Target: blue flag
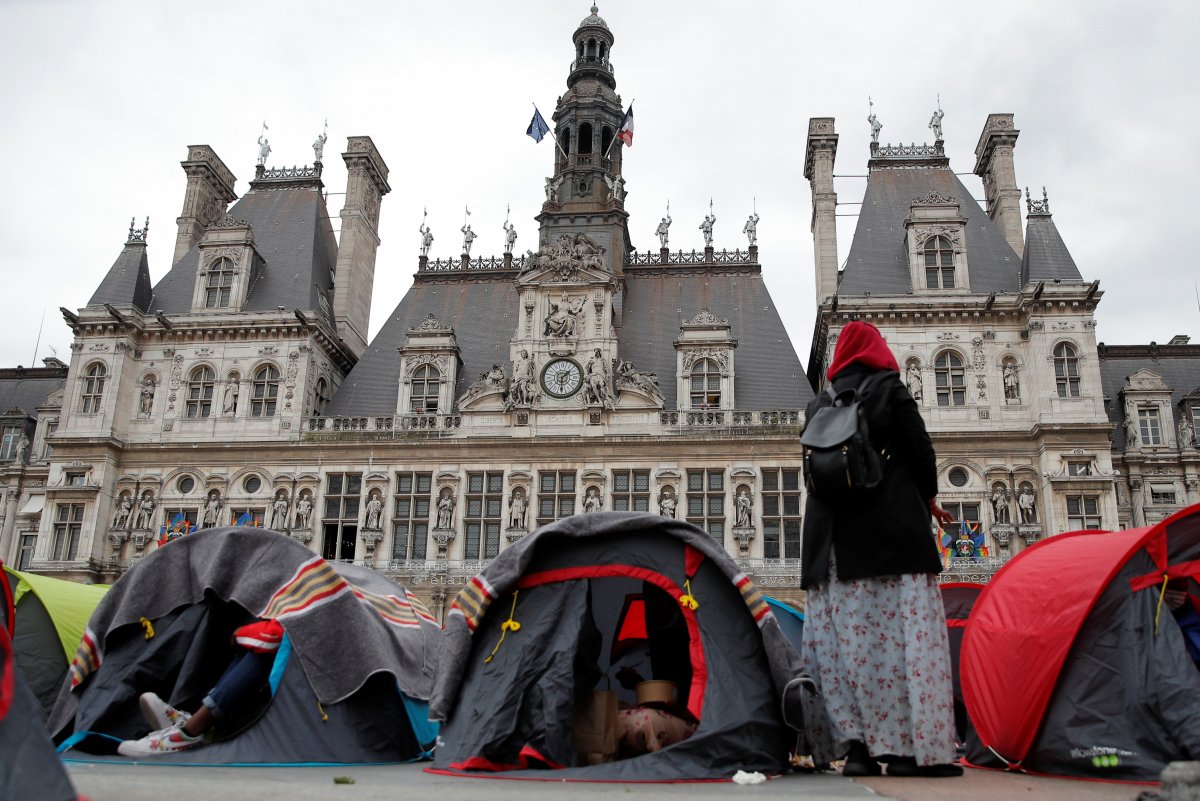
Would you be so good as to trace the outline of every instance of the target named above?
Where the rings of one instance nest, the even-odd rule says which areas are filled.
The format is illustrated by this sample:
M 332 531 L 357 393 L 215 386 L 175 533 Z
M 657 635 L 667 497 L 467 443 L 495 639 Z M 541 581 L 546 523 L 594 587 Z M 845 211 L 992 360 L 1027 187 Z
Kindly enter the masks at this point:
M 250 512 L 247 510 L 240 515 L 237 519 L 235 525 L 240 526 L 247 526 L 251 524 L 252 520 Z
M 535 105 L 535 112 L 527 130 L 527 134 L 537 142 L 540 142 L 544 138 L 545 134 L 549 132 L 550 128 Z

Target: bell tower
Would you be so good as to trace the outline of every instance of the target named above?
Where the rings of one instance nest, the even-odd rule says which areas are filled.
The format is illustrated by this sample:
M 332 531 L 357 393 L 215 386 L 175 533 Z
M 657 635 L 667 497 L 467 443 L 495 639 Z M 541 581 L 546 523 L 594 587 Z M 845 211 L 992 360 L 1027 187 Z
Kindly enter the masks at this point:
M 562 234 L 584 233 L 606 249 L 613 275 L 621 276 L 625 256 L 632 248 L 628 232 L 628 215 L 623 207 L 626 193 L 622 170 L 623 143 L 616 138 L 625 114 L 616 90 L 615 72 L 610 55 L 615 38 L 594 4 L 589 16 L 584 19 L 573 34 L 574 58 L 570 65 L 566 93 L 560 97 L 553 115 L 555 142 L 553 172 L 546 180 L 544 205 L 538 217 L 541 243 L 554 242 Z

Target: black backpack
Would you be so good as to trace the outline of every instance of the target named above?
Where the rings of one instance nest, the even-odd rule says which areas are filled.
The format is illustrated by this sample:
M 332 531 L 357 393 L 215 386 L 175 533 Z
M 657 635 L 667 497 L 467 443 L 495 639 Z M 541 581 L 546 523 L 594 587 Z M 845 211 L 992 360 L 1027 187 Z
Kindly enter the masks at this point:
M 870 376 L 857 387 L 836 392 L 831 384 L 825 389 L 833 405 L 819 407 L 807 423 L 801 437 L 806 485 L 809 491 L 822 496 L 844 495 L 875 488 L 882 482 L 884 467 L 883 460 L 872 444 L 865 410 L 860 403 L 864 391 L 882 372 Z

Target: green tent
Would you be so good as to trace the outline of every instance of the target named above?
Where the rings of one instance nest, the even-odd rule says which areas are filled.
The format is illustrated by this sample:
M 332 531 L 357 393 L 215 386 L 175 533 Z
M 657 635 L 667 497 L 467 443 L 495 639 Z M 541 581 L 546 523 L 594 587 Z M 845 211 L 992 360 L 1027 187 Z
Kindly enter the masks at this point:
M 79 645 L 85 628 L 95 608 L 108 589 L 109 585 L 88 585 L 16 571 L 6 566 L 3 571 L 12 591 L 15 607 L 15 625 L 13 640 L 16 661 L 42 708 L 44 716 L 48 715 L 53 706 L 69 664 Z

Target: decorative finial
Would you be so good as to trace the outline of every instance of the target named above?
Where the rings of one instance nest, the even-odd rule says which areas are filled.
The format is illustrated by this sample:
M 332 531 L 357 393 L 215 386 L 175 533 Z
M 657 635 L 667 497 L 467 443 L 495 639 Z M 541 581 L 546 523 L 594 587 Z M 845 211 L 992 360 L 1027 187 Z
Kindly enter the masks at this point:
M 598 15 L 598 8 L 597 6 L 594 2 L 591 8 L 591 13 L 594 15 Z
M 127 243 L 140 242 L 146 242 L 149 225 L 149 217 L 146 218 L 144 227 L 140 229 L 135 228 L 135 218 L 131 217 L 131 221 L 128 236 Z
M 1043 199 L 1040 201 L 1032 199 L 1028 186 L 1026 192 L 1027 210 L 1028 214 L 1050 215 L 1048 196 L 1046 189 L 1043 185 Z

